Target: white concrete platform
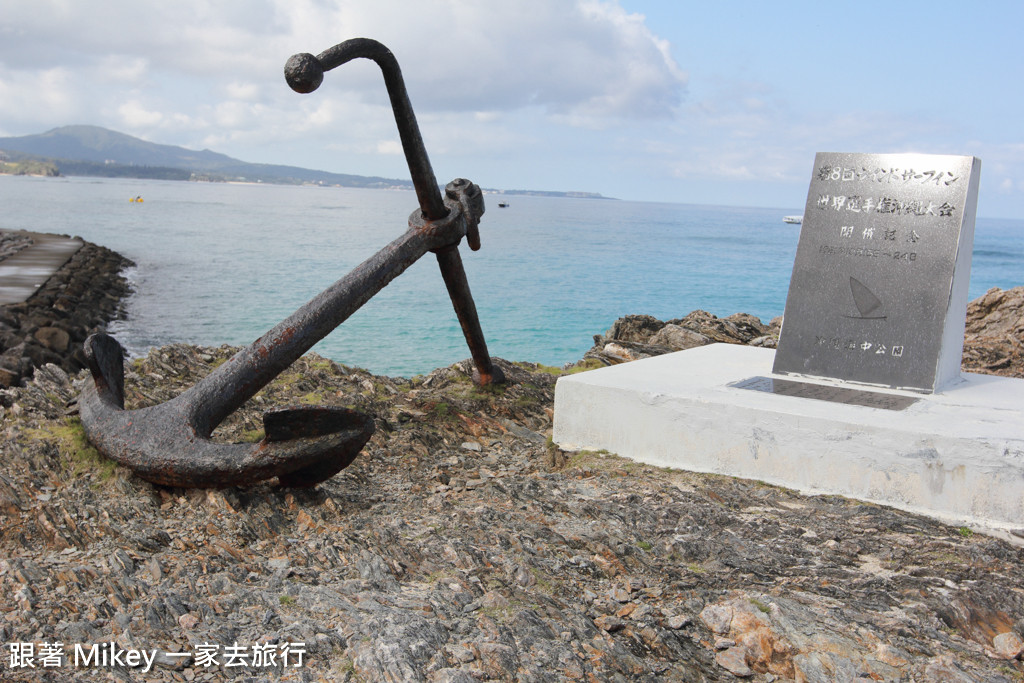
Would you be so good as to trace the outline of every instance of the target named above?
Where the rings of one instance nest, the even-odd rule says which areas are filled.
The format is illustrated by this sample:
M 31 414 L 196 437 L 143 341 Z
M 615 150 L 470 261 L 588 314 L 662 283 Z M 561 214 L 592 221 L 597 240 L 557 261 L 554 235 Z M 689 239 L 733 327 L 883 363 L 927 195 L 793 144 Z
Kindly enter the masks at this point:
M 756 376 L 793 380 L 797 378 L 771 375 L 775 351 L 735 345 L 717 344 L 559 378 L 556 389 L 553 439 L 563 450 L 605 450 L 652 465 L 755 479 L 809 493 L 837 494 L 921 513 L 953 523 L 1007 529 L 1024 527 L 1024 380 L 972 374 L 940 394 L 926 395 L 892 391 L 886 393 L 920 398 L 904 410 L 891 410 L 781 395 L 726 386 Z M 817 380 L 821 385 L 849 386 Z

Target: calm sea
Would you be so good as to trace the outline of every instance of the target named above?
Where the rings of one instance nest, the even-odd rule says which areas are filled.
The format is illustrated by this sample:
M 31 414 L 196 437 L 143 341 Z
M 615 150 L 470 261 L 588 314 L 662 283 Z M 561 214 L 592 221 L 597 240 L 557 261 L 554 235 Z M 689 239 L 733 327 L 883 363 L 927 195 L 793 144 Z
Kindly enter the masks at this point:
M 234 185 L 124 179 L 66 178 L 50 179 L 0 176 L 0 230 L 22 229 L 72 234 L 113 249 L 138 263 L 130 276 L 136 291 L 127 304 L 128 319 L 112 330 L 134 355 L 171 342 L 247 344 L 407 229 L 408 216 L 417 206 L 413 192 L 267 185 Z M 482 250 L 461 250 L 491 355 L 558 365 L 577 360 L 618 316 L 643 312 L 667 320 L 700 308 L 720 316 L 746 311 L 767 320 L 782 314 L 800 226 L 782 223 L 783 214 L 801 214 L 801 208 L 747 208 L 513 196 L 505 209 L 491 196 L 481 227 Z M 447 365 L 469 356 L 434 258 L 427 255 L 314 348 L 325 356 L 378 373 L 409 376 Z M 993 286 L 1006 288 L 1024 284 L 1024 221 L 977 218 L 970 293 L 972 299 Z M 144 203 L 127 201 L 141 195 Z

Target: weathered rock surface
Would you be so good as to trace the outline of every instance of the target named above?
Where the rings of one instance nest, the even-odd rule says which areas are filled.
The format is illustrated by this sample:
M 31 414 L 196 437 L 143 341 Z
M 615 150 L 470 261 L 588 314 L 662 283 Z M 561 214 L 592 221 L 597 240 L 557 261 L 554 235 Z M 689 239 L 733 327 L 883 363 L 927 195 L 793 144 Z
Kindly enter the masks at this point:
M 781 317 L 774 320 L 766 326 L 757 317 L 747 314 L 735 314 L 721 319 L 705 311 L 697 310 L 682 318 L 664 322 L 648 315 L 632 315 L 619 318 L 605 334 L 594 336 L 594 346 L 584 355 L 585 359 L 597 360 L 606 365 L 616 364 L 696 347 L 712 343 L 746 344 L 771 348 L 776 346 L 781 325 Z
M 86 242 L 82 248 L 47 280 L 39 290 L 23 303 L 0 306 L 0 387 L 15 386 L 32 377 L 34 369 L 52 362 L 71 374 L 85 367 L 82 345 L 87 335 L 101 330 L 120 314 L 122 300 L 130 291 L 121 271 L 132 263 L 111 250 Z M 0 236 L 0 260 L 31 244 L 31 239 L 23 233 L 5 233 Z
M 618 319 L 604 335 L 594 335 L 594 346 L 584 355 L 607 366 L 717 342 L 775 348 L 783 320 L 778 317 L 765 326 L 757 317 L 746 314 L 736 314 L 722 319 L 699 309 L 682 318 L 664 322 L 648 315 L 632 315 Z M 964 371 L 1024 378 L 1024 286 L 1007 290 L 993 288 L 984 295 L 968 304 L 962 367 Z
M 188 490 L 153 486 L 98 456 L 81 438 L 72 384 L 61 369 L 46 365 L 28 386 L 0 391 L 4 436 L 0 449 L 0 643 L 61 643 L 69 654 L 75 644 L 106 643 L 161 651 L 154 670 L 60 667 L 10 668 L 8 650 L 0 661 L 2 680 L 566 681 L 1018 681 L 1024 674 L 1019 650 L 1024 622 L 1024 551 L 1006 542 L 892 509 L 831 496 L 814 497 L 735 478 L 660 470 L 599 453 L 564 454 L 548 446 L 554 376 L 531 366 L 500 363 L 512 383 L 490 391 L 475 388 L 463 363 L 410 380 L 379 377 L 309 355 L 254 398 L 218 432 L 228 440 L 260 438 L 261 410 L 288 403 L 342 404 L 373 414 L 379 430 L 352 466 L 314 490 L 282 490 L 266 484 L 248 489 Z M 225 360 L 231 350 L 171 346 L 128 365 L 127 392 L 130 407 L 167 399 Z M 300 643 L 305 651 L 303 666 L 254 666 L 254 648 L 281 650 Z M 228 667 L 227 655 L 236 644 L 246 652 L 245 666 Z M 219 664 L 204 665 L 201 653 L 212 649 Z
M 963 362 L 963 369 L 968 371 L 1017 377 L 1024 377 L 1024 287 L 1016 287 L 1008 290 L 993 288 L 968 305 Z

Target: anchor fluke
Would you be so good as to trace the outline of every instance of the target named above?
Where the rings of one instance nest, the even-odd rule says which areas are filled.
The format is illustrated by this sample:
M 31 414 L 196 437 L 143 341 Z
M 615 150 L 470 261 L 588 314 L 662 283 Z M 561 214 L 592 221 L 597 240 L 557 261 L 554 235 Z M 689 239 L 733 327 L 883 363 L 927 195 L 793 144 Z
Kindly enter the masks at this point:
M 255 444 L 231 444 L 214 442 L 201 426 L 192 402 L 194 387 L 166 403 L 134 410 L 123 410 L 123 373 L 112 370 L 122 363 L 123 352 L 116 340 L 106 334 L 96 334 L 87 339 L 85 347 L 93 382 L 86 385 L 80 401 L 80 411 L 84 428 L 90 441 L 109 457 L 132 470 L 142 478 L 157 484 L 184 487 L 218 487 L 253 484 L 277 476 L 281 485 L 303 487 L 312 486 L 332 476 L 351 463 L 374 432 L 373 420 L 367 416 L 345 408 L 311 407 L 282 407 L 264 414 L 265 439 Z

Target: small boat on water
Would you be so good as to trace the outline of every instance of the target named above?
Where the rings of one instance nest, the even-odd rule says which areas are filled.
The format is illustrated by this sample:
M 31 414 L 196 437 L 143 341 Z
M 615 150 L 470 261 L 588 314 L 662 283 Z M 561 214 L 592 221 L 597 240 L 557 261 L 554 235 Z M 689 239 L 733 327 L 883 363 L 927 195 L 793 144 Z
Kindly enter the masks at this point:
M 791 224 L 801 224 L 803 216 L 801 215 L 791 215 L 783 217 L 783 222 Z
M 509 203 L 507 202 L 499 202 L 498 205 L 501 208 L 507 208 L 509 207 Z
M 145 200 L 140 196 L 136 196 L 129 199 L 129 202 L 134 203 L 141 203 Z

